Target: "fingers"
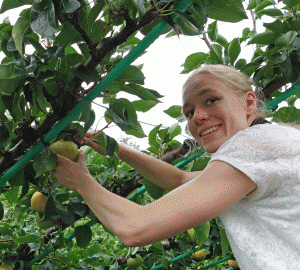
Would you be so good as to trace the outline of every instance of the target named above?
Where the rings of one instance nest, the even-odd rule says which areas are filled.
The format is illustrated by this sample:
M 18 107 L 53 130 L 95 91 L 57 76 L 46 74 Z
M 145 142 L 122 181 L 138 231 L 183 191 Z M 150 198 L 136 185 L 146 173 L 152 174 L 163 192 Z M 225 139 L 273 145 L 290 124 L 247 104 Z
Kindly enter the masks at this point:
M 85 137 L 89 138 L 98 133 L 99 132 L 101 131 L 90 131 L 86 133 L 85 136 Z
M 78 163 L 84 162 L 85 158 L 82 150 L 80 150 L 78 154 L 77 160 L 77 164 Z
M 99 143 L 96 142 L 92 140 L 88 140 L 90 139 L 87 137 L 83 137 L 81 140 L 89 146 L 95 149 L 98 148 L 99 148 Z

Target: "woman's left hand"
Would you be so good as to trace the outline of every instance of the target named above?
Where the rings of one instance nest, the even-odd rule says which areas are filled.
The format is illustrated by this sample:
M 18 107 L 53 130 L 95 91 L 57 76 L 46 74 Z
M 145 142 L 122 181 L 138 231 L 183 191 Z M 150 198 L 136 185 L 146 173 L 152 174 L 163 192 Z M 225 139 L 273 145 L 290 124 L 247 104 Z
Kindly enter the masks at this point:
M 73 191 L 78 191 L 78 187 L 81 185 L 85 185 L 89 178 L 90 178 L 90 174 L 85 164 L 83 152 L 81 151 L 80 150 L 76 162 L 74 162 L 69 159 L 58 154 L 57 153 L 58 163 L 56 167 L 55 166 L 53 177 L 54 175 L 57 179 L 59 184 L 64 186 Z

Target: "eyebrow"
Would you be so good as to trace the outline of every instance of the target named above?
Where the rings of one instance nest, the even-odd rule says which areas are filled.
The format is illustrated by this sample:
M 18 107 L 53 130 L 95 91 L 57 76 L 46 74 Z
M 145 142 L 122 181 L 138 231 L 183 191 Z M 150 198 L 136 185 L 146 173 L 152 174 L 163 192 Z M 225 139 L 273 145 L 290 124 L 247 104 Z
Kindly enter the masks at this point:
M 197 94 L 198 97 L 203 96 L 209 92 L 215 92 L 215 90 L 210 89 L 206 89 L 201 91 Z M 182 110 L 189 106 L 191 104 L 188 102 L 184 104 L 182 108 Z

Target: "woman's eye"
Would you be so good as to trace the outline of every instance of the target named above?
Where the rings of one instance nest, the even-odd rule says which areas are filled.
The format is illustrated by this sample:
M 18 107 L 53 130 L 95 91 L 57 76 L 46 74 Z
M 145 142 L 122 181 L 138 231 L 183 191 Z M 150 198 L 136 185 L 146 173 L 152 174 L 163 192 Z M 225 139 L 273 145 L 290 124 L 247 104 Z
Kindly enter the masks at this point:
M 206 100 L 207 103 L 211 102 L 212 103 L 207 105 L 210 105 L 218 100 L 218 98 L 214 97 L 216 98 L 210 98 Z
M 193 117 L 194 111 L 195 110 L 190 110 L 185 113 L 186 118 L 190 119 L 191 118 Z

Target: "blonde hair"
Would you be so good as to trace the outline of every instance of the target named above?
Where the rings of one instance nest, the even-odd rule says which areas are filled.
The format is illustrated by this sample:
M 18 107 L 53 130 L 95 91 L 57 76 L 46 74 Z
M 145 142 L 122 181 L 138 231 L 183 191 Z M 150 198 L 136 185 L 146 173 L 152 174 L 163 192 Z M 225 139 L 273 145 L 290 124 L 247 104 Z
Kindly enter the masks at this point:
M 210 65 L 207 65 L 197 68 L 188 78 L 184 84 L 182 90 L 183 92 L 191 85 L 194 78 L 202 74 L 209 73 L 219 78 L 232 89 L 232 91 L 238 95 L 239 97 L 244 95 L 249 91 L 253 92 L 256 95 L 257 101 L 255 113 L 256 118 L 261 117 L 265 118 L 270 116 L 271 118 L 272 112 L 268 110 L 265 101 L 264 103 L 265 96 L 261 89 L 255 86 L 254 84 L 248 76 L 242 73 L 233 67 L 228 66 L 220 64 L 214 64 Z M 294 128 L 300 130 L 300 126 L 299 123 L 289 123 L 277 122 L 277 124 Z M 254 92 L 253 87 L 257 88 Z

